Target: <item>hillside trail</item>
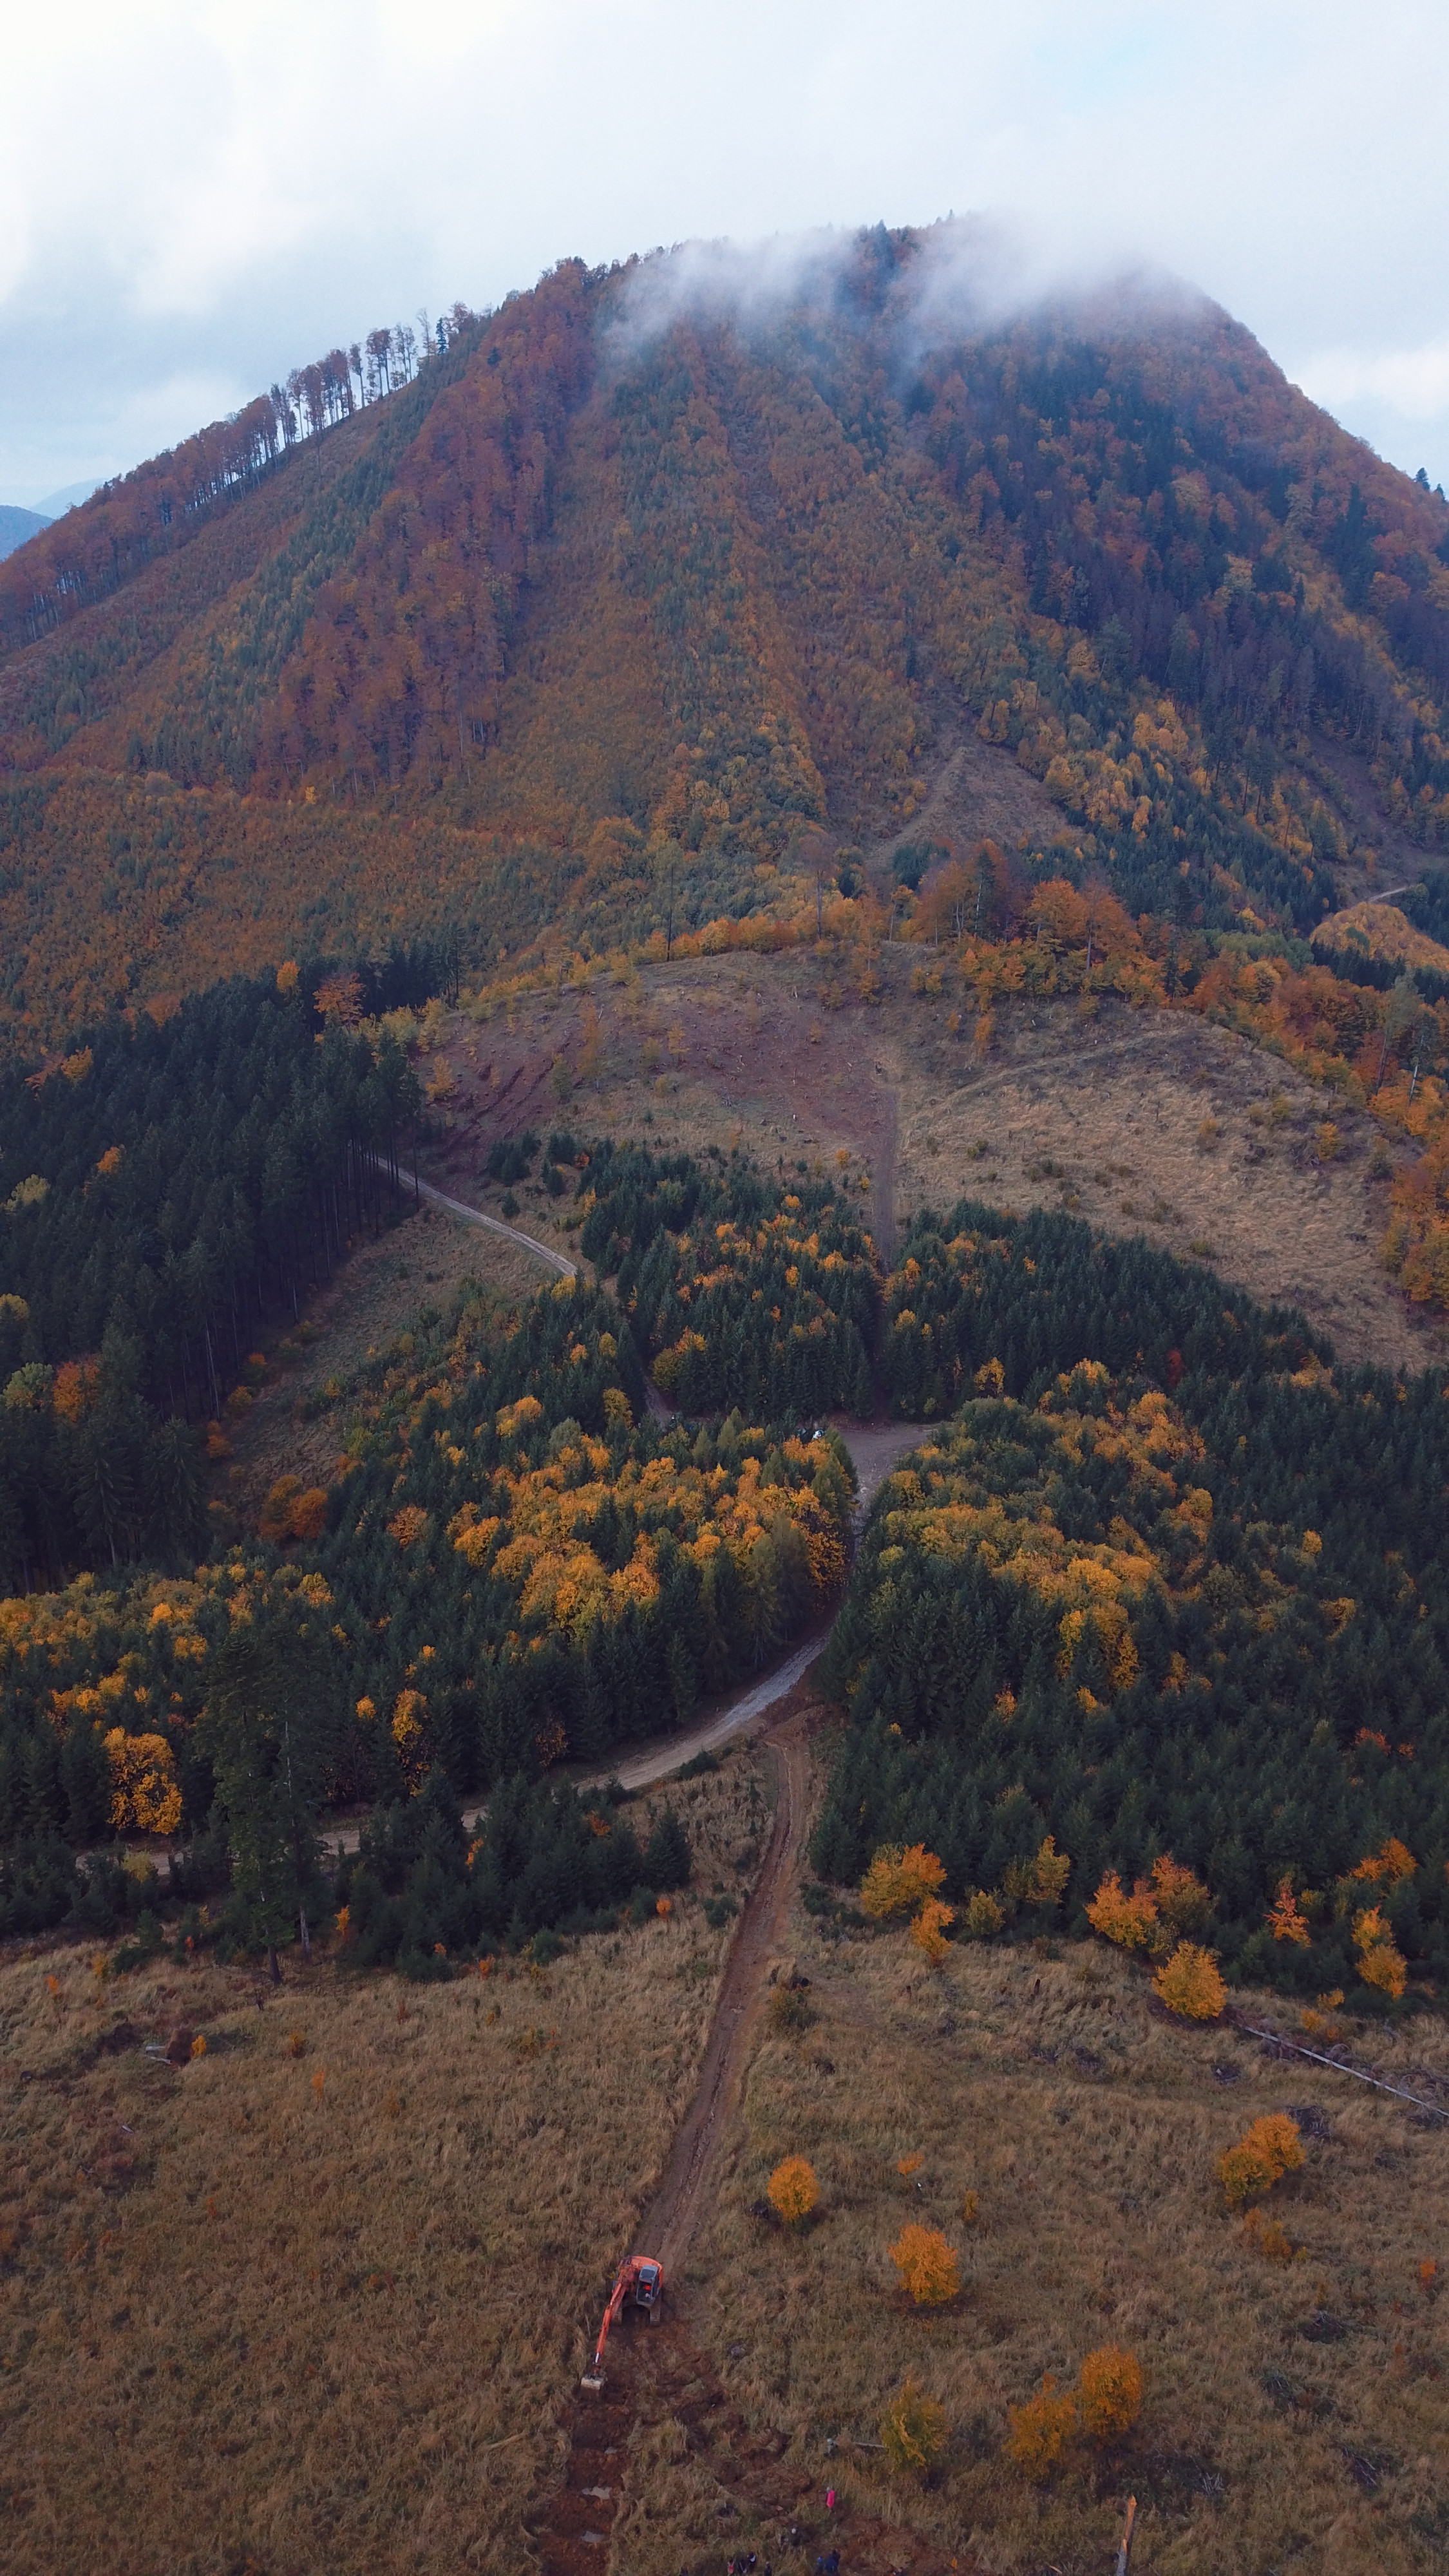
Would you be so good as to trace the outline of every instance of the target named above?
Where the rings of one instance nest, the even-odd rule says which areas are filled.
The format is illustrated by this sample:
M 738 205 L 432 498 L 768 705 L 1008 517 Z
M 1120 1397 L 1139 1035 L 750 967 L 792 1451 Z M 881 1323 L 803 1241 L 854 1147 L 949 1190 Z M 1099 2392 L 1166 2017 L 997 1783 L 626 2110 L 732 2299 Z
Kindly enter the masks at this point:
M 497 1236 L 538 1259 L 562 1277 L 578 1277 L 578 1264 L 567 1256 L 501 1219 L 492 1216 L 422 1180 L 416 1172 L 403 1171 L 400 1166 L 399 1176 L 402 1182 L 411 1184 L 416 1194 L 463 1220 Z
M 645 2511 L 656 2521 L 647 2483 L 647 2434 L 667 2425 L 671 2450 L 682 2440 L 698 2473 L 717 2490 L 718 2539 L 704 2557 L 709 2568 L 736 2530 L 747 2530 L 764 2558 L 773 2550 L 805 2566 L 815 2545 L 840 2547 L 858 2576 L 946 2576 L 946 2562 L 927 2542 L 842 2496 L 820 2516 L 825 2492 L 817 2477 L 785 2462 L 786 2434 L 743 2420 L 693 2333 L 683 2271 L 694 2232 L 711 2199 L 716 2159 L 741 2097 L 766 1993 L 781 1960 L 809 1822 L 809 1735 L 823 1710 L 805 1685 L 760 1741 L 772 1772 L 775 1800 L 771 1835 L 730 1952 L 695 2093 L 628 2250 L 656 2256 L 665 2268 L 665 2303 L 655 2331 L 622 2315 L 606 2346 L 602 2395 L 569 2387 L 557 2421 L 567 2452 L 552 2492 L 540 2500 L 528 2527 L 542 2576 L 582 2576 L 582 2571 L 628 2565 L 610 2549 L 615 2521 Z M 685 2563 L 698 2564 L 698 2540 L 681 2535 Z M 969 2576 L 977 2561 L 951 2559 Z M 600 2308 L 608 2290 L 601 2268 Z

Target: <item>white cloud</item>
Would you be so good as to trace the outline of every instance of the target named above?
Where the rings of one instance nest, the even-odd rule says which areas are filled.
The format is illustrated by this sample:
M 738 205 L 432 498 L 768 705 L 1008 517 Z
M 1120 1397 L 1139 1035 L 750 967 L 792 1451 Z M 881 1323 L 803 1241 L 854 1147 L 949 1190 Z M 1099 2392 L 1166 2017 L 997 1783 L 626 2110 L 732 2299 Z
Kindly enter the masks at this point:
M 1315 400 L 1333 408 L 1367 402 L 1384 405 L 1415 421 L 1432 422 L 1449 410 L 1449 337 L 1417 346 L 1379 353 L 1342 347 L 1326 351 L 1303 361 L 1299 380 Z
M 418 306 L 494 300 L 570 251 L 603 260 L 690 237 L 769 237 L 984 208 L 1033 227 L 1044 275 L 1164 266 L 1189 277 L 1248 321 L 1299 381 L 1329 387 L 1352 427 L 1408 422 L 1433 472 L 1449 478 L 1449 396 L 1432 354 L 1449 344 L 1440 103 L 1449 21 L 1425 0 L 1377 0 L 1371 33 L 1348 0 L 1221 0 L 1209 11 L 1166 13 L 1154 0 L 894 0 L 507 0 L 106 0 L 55 0 L 7 25 L 0 109 L 0 488 L 42 489 L 122 460 L 135 433 L 174 439 L 196 423 L 179 408 L 199 382 L 224 387 L 230 403 L 336 340 Z

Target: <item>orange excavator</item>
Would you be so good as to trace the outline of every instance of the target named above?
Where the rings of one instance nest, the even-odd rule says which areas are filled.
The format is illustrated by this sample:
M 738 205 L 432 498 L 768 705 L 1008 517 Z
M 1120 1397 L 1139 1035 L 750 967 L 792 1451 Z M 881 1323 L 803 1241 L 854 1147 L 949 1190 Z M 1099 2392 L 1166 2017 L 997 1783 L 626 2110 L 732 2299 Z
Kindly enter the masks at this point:
M 651 2324 L 659 2322 L 664 2281 L 663 2266 L 657 2258 L 645 2255 L 630 2255 L 622 2262 L 616 2275 L 604 2313 L 593 2359 L 581 2382 L 582 2389 L 598 2395 L 604 2387 L 603 2355 L 610 2330 L 626 2305 L 632 2304 L 644 2310 Z

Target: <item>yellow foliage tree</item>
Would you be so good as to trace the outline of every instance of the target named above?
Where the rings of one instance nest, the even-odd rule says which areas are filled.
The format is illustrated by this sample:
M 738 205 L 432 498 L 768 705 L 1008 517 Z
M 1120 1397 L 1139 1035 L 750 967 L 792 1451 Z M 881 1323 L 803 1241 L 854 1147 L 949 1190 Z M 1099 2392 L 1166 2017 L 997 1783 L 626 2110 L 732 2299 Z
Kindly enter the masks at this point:
M 1180 1942 L 1167 1962 L 1158 1971 L 1153 1982 L 1158 1997 L 1174 2014 L 1198 2020 L 1218 2019 L 1226 2001 L 1226 1987 L 1210 1951 L 1187 1942 Z
M 1122 2348 L 1106 2345 L 1088 2354 L 1080 2367 L 1078 2386 L 1078 2407 L 1083 2430 L 1094 2440 L 1105 2441 L 1124 2435 L 1130 2429 L 1140 2411 L 1143 2389 L 1143 2373 L 1134 2355 Z
M 1064 1894 L 1070 1874 L 1071 1864 L 1069 1855 L 1057 1852 L 1053 1836 L 1048 1833 L 1040 1846 L 1033 1862 L 1033 1902 L 1055 1908 Z
M 794 2155 L 784 2159 L 771 2174 L 767 2187 L 768 2200 L 779 2216 L 789 2224 L 798 2225 L 817 2204 L 819 2193 L 818 2179 L 810 2162 L 802 2156 Z
M 425 1695 L 413 1688 L 406 1688 L 397 1695 L 389 1728 L 410 1793 L 415 1793 L 420 1786 L 427 1767 L 427 1750 L 425 1725 L 429 1706 Z
M 896 2242 L 888 2249 L 902 2286 L 917 2305 L 943 2304 L 959 2294 L 959 2258 L 940 2232 L 912 2222 L 905 2226 Z
M 954 1909 L 936 1898 L 928 1898 L 911 1925 L 911 1940 L 933 1964 L 938 1964 L 945 1956 L 949 1945 L 945 1936 L 947 1928 L 955 1919 Z
M 1141 1881 L 1130 1896 L 1123 1891 L 1119 1873 L 1111 1871 L 1104 1876 L 1093 1899 L 1087 1904 L 1086 1914 L 1094 1929 L 1118 1946 L 1133 1950 L 1146 1950 L 1153 1945 L 1158 1920 L 1156 1904 L 1150 1890 Z
M 121 1728 L 107 1732 L 104 1741 L 112 1778 L 111 1822 L 117 1829 L 164 1835 L 175 1833 L 181 1821 L 182 1801 L 172 1749 L 161 1734 L 128 1735 Z
M 1286 2113 L 1264 2115 L 1252 2123 L 1241 2139 L 1217 2160 L 1216 2173 L 1230 2209 L 1267 2192 L 1280 2177 L 1305 2163 L 1298 2124 Z
M 944 2409 L 918 2389 L 913 2379 L 908 2378 L 890 2405 L 879 2427 L 881 2444 L 892 2467 L 898 2471 L 924 2471 L 944 2444 L 947 2429 Z
M 1055 1907 L 1064 1893 L 1071 1867 L 1070 1857 L 1057 1853 L 1053 1836 L 1048 1834 L 1032 1858 L 1014 1860 L 1008 1864 L 1003 1881 L 1005 1893 L 1017 1902 Z
M 968 1937 L 975 1939 L 988 1938 L 1000 1931 L 1005 1920 L 1004 1908 L 994 1894 L 984 1890 L 974 1890 L 970 1896 L 965 1911 L 964 1923 Z
M 1361 1912 L 1355 1919 L 1352 1938 L 1359 1955 L 1359 1974 L 1366 1982 L 1396 2000 L 1403 1994 L 1406 1982 L 1406 1962 L 1393 1941 L 1392 1934 L 1378 1906 Z
M 1057 2395 L 1055 2378 L 1045 2375 L 1036 2394 L 1021 2406 L 1007 2408 L 1010 2430 L 1005 2448 L 1008 2457 L 1031 2478 L 1045 2478 L 1060 2464 L 1078 2431 L 1077 2405 L 1072 2395 Z
M 874 1919 L 885 1920 L 895 1915 L 913 1912 L 938 1891 L 946 1876 L 944 1864 L 921 1844 L 905 1848 L 884 1845 L 875 1855 L 861 1884 L 860 1899 L 862 1909 Z

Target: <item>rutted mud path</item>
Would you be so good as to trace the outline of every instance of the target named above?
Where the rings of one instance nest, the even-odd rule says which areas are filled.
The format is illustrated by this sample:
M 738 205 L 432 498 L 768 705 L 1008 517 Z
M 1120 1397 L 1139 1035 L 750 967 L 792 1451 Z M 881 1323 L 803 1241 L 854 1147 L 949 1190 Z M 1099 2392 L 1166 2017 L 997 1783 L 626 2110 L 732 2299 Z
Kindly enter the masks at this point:
M 651 2378 L 658 2394 L 679 2396 L 707 2370 L 673 2311 L 672 2284 L 678 2280 L 716 2146 L 738 2098 L 769 1959 L 780 1936 L 803 1845 L 808 1793 L 807 1728 L 817 1705 L 803 1692 L 763 1740 L 777 1792 L 770 1838 L 732 1947 L 693 2101 L 678 2131 L 657 2190 L 628 2250 L 657 2254 L 665 2269 L 667 2313 L 655 2332 L 621 2318 L 606 2349 L 604 2394 L 600 2400 L 575 2390 L 562 2418 L 570 2449 L 563 2484 L 547 2504 L 547 2524 L 538 2534 L 544 2576 L 576 2576 L 580 2566 L 599 2566 L 621 2501 L 631 2432 Z M 666 2380 L 679 2385 L 659 2390 L 661 2363 Z
M 809 1733 L 822 1711 L 806 1684 L 794 1692 L 762 1742 L 777 1793 L 770 1839 L 732 1947 L 695 2096 L 678 2131 L 655 2195 L 627 2250 L 657 2254 L 666 2269 L 666 2311 L 656 2330 L 621 2319 L 607 2345 L 603 2397 L 572 2389 L 559 2421 L 569 2446 L 562 2482 L 543 2505 L 535 2532 L 542 2576 L 574 2576 L 608 2565 L 613 2524 L 630 2502 L 631 2446 L 637 2428 L 666 2420 L 681 2428 L 690 2453 L 719 2488 L 720 2539 L 700 2560 L 698 2544 L 682 2546 L 683 2564 L 720 2567 L 741 2514 L 757 2514 L 766 2531 L 760 2557 L 774 2555 L 784 2565 L 808 2565 L 813 2548 L 847 2543 L 845 2521 L 824 2532 L 816 2479 L 783 2462 L 787 2436 L 744 2424 L 688 2330 L 673 2293 L 708 2190 L 715 2156 L 739 2101 L 771 1960 L 780 1954 L 809 1820 Z M 943 2563 L 920 2542 L 856 2510 L 848 2516 L 848 2552 L 852 2570 L 934 2576 Z

